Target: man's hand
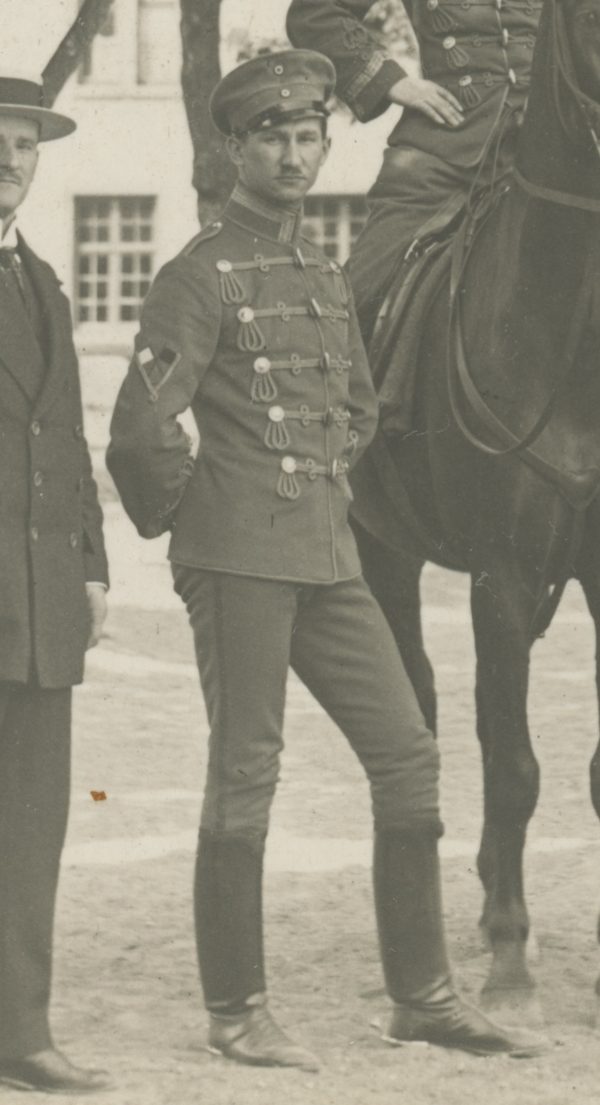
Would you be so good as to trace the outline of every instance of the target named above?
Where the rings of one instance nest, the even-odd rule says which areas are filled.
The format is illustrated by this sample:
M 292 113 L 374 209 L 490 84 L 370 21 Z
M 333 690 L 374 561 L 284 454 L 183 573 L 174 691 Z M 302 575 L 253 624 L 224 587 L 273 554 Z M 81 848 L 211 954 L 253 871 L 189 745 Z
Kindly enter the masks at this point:
M 87 649 L 94 647 L 99 641 L 107 612 L 106 590 L 103 584 L 89 581 L 86 585 L 86 589 L 90 619 L 90 631 L 87 645 Z
M 398 81 L 388 92 L 389 99 L 394 103 L 420 111 L 436 122 L 442 125 L 456 126 L 462 122 L 464 118 L 462 107 L 456 98 L 443 87 L 432 81 L 416 77 L 407 76 Z

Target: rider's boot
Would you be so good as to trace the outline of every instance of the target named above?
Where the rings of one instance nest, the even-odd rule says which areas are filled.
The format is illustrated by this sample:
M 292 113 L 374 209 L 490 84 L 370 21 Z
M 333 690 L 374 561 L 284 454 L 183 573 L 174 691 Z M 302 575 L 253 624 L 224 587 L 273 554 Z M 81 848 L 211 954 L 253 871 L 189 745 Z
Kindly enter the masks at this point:
M 501 1027 L 459 997 L 453 987 L 444 938 L 437 840 L 433 835 L 408 834 L 397 831 L 383 831 L 375 834 L 374 863 L 374 892 L 382 963 L 387 990 L 394 1003 L 390 1024 L 384 1038 L 393 1045 L 421 1041 L 483 1055 L 506 1053 L 514 1057 L 528 1057 L 537 1055 L 549 1046 L 543 1037 L 520 1029 Z
M 292 1041 L 275 1022 L 267 1006 L 263 946 L 262 905 L 262 886 L 264 835 L 249 837 L 226 834 L 214 834 L 201 831 L 197 856 L 195 890 L 195 918 L 199 965 L 206 1006 L 210 1015 L 209 1048 L 239 1062 L 262 1066 L 289 1066 L 314 1071 L 318 1069 L 318 1062 L 312 1054 Z

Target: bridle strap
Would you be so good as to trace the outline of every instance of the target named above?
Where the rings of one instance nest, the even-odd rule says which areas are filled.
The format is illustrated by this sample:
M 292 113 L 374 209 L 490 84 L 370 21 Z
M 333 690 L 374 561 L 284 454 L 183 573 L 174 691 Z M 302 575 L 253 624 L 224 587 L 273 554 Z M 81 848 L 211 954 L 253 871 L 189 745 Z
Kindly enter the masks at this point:
M 477 227 L 475 220 L 467 220 L 458 233 L 452 247 L 453 251 L 450 276 L 449 327 L 447 347 L 447 378 L 450 407 L 457 425 L 468 442 L 486 455 L 500 457 L 524 452 L 538 439 L 550 421 L 558 398 L 569 379 L 581 333 L 581 324 L 586 308 L 584 297 L 580 297 L 578 307 L 573 316 L 563 355 L 563 369 L 553 386 L 548 400 L 532 427 L 521 439 L 500 421 L 483 399 L 472 377 L 466 354 L 460 304 L 460 290 L 473 242 L 487 219 L 482 219 Z M 498 440 L 504 443 L 503 448 L 488 444 L 467 425 L 460 406 L 461 398 L 466 401 L 469 409 Z M 536 455 L 536 465 L 551 474 L 552 466 Z

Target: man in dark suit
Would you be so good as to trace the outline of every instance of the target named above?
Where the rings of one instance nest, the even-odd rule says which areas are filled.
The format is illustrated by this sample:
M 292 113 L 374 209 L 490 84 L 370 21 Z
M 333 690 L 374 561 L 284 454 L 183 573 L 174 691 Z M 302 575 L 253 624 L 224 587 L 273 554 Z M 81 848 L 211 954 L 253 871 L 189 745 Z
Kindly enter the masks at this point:
M 28 192 L 38 161 L 38 141 L 61 138 L 76 127 L 70 119 L 42 107 L 42 87 L 34 81 L 0 77 L 0 562 L 0 1083 L 43 1092 L 86 1093 L 108 1085 L 102 1073 L 77 1068 L 53 1046 L 48 1023 L 53 917 L 60 858 L 66 828 L 69 788 L 71 686 L 82 680 L 85 650 L 98 641 L 106 610 L 107 566 L 102 536 L 102 517 L 83 431 L 81 397 L 68 303 L 50 266 L 35 255 L 15 229 L 15 212 Z

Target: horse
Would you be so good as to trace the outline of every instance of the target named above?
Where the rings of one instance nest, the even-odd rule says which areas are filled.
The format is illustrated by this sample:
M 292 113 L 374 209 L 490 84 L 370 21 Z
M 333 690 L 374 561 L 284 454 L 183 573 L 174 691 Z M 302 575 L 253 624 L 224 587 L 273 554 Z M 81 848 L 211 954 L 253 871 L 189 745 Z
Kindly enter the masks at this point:
M 530 927 L 524 892 L 523 861 L 526 833 L 539 794 L 539 767 L 532 748 L 527 721 L 528 678 L 531 646 L 550 622 L 568 578 L 579 580 L 600 640 L 600 160 L 600 0 L 545 0 L 534 54 L 530 94 L 518 139 L 514 171 L 481 215 L 476 204 L 454 240 L 452 262 L 422 322 L 411 432 L 393 434 L 381 429 L 357 469 L 353 510 L 366 578 L 386 614 L 428 725 L 436 730 L 434 675 L 424 648 L 420 614 L 419 581 L 426 560 L 470 574 L 472 621 L 476 652 L 476 723 L 483 764 L 483 827 L 477 863 L 484 894 L 481 924 L 493 955 L 482 993 L 483 1005 L 508 1018 L 537 1019 L 539 1008 L 527 945 Z M 591 798 L 600 818 L 600 744 L 590 761 Z M 596 659 L 596 682 L 600 693 L 600 641 Z

